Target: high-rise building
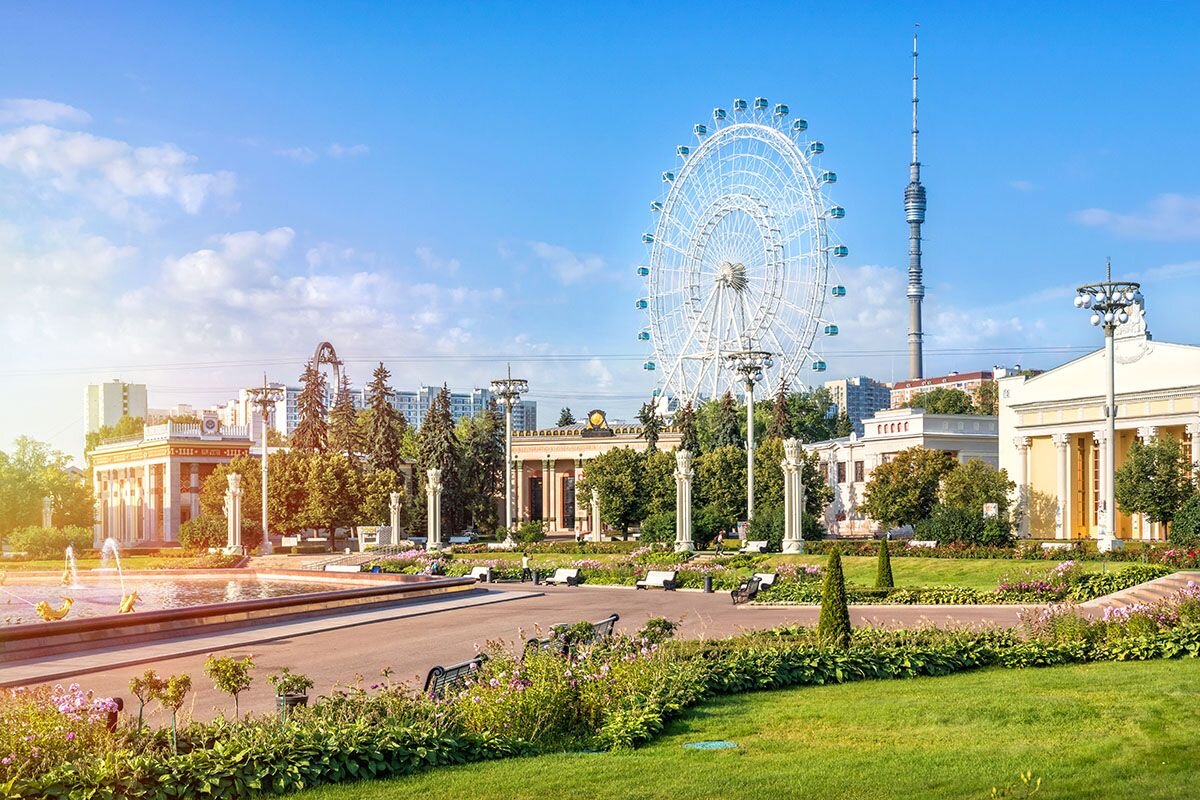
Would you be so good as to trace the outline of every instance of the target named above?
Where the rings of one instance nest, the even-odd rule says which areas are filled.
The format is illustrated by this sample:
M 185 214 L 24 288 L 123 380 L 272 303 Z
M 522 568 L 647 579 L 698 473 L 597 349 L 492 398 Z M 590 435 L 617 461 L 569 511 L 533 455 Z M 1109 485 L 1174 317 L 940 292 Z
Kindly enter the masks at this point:
M 893 385 L 891 391 L 891 408 L 902 408 L 915 397 L 937 388 L 954 389 L 964 392 L 975 400 L 980 387 L 994 381 L 997 376 L 1002 377 L 1007 374 L 1007 370 L 998 367 L 988 370 L 963 373 L 953 372 L 946 375 L 898 382 Z
M 872 416 L 877 412 L 891 407 L 891 388 L 864 375 L 844 379 L 827 381 L 823 385 L 829 393 L 832 401 L 837 405 L 839 412 L 847 415 L 853 425 L 855 432 L 861 436 L 863 432 L 863 420 Z
M 147 388 L 145 384 L 133 384 L 114 379 L 110 382 L 89 385 L 86 392 L 85 413 L 87 432 L 94 432 L 105 426 L 114 425 L 123 416 L 146 418 L 148 412 L 147 403 Z
M 419 428 L 440 388 L 431 386 L 421 386 L 416 391 L 402 390 L 393 392 L 389 402 L 405 419 L 411 428 Z M 283 397 L 277 401 L 272 413 L 271 427 L 287 437 L 299 424 L 298 398 L 303 387 L 271 384 L 283 390 Z M 489 389 L 475 388 L 468 392 L 452 392 L 450 396 L 451 413 L 455 421 L 474 416 L 490 406 L 493 396 Z M 537 426 L 536 401 L 523 400 L 513 406 L 513 426 L 516 431 L 534 430 Z M 235 424 L 249 425 L 254 436 L 258 437 L 258 415 L 246 391 L 242 390 L 234 408 Z M 352 391 L 354 406 L 360 410 L 367 408 L 367 391 L 363 388 Z M 325 408 L 331 408 L 335 398 L 332 389 L 326 387 Z

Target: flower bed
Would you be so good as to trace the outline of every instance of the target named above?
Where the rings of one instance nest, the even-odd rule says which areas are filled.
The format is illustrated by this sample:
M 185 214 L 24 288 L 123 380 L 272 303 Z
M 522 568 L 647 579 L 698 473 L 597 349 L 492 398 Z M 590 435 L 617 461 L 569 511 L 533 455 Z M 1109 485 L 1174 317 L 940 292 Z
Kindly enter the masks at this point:
M 1058 561 L 1075 560 L 1155 563 L 1182 569 L 1200 568 L 1200 549 L 1175 547 L 1165 543 L 1130 542 L 1120 549 L 1105 553 L 1098 552 L 1093 541 L 1074 541 L 1066 548 L 1045 549 L 1036 541 L 1020 541 L 1010 548 L 959 543 L 939 545 L 935 547 L 909 547 L 906 540 L 895 540 L 887 543 L 891 555 L 915 558 L 995 559 Z M 812 554 L 826 554 L 835 546 L 840 546 L 843 556 L 875 557 L 878 552 L 879 541 L 826 541 L 806 542 L 806 551 Z
M 9 798 L 119 797 L 123 798 L 252 797 L 333 783 L 401 775 L 436 766 L 563 750 L 633 747 L 654 737 L 671 717 L 710 697 L 747 691 L 863 680 L 937 676 L 988 666 L 1025 668 L 1092 661 L 1200 657 L 1200 589 L 1191 586 L 1171 602 L 1090 622 L 1064 606 L 1023 616 L 1021 631 L 858 630 L 848 650 L 821 645 L 811 630 L 792 627 L 714 641 L 662 642 L 663 625 L 596 644 L 533 651 L 522 658 L 494 643 L 476 682 L 438 699 L 388 681 L 367 689 L 353 687 L 291 711 L 286 720 L 255 718 L 184 724 L 172 738 L 168 729 L 140 730 L 128 720 L 111 732 L 103 721 L 112 705 L 74 687 L 11 692 L 0 711 L 0 784 Z

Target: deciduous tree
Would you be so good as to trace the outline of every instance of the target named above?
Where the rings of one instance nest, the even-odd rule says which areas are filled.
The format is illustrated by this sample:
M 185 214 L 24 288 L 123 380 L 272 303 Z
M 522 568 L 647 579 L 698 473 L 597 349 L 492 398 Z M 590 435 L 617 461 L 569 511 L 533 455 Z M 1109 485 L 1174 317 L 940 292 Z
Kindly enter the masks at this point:
M 744 451 L 737 447 L 726 445 L 702 454 L 695 462 L 697 505 L 710 509 L 719 519 L 722 525 L 728 527 L 745 518 L 746 510 L 746 460 Z
M 617 447 L 589 460 L 579 488 L 588 497 L 594 488 L 597 492 L 602 520 L 609 525 L 622 531 L 623 538 L 627 538 L 629 529 L 644 519 L 646 502 L 642 489 L 644 482 L 644 457 L 628 448 Z
M 984 503 L 996 503 L 998 511 L 997 516 L 1008 520 L 1012 493 L 1016 487 L 1014 482 L 1009 479 L 1006 471 L 996 469 L 980 459 L 971 459 L 948 472 L 942 479 L 938 497 L 942 504 L 982 515 Z
M 889 461 L 875 468 L 865 489 L 861 508 L 872 518 L 884 526 L 913 525 L 928 516 L 936 503 L 938 490 L 943 477 L 955 467 L 956 463 L 951 456 L 941 451 L 923 448 L 918 446 L 900 452 Z
M 1114 488 L 1117 505 L 1126 514 L 1142 513 L 1151 522 L 1171 522 L 1179 509 L 1197 490 L 1191 473 L 1192 467 L 1189 456 L 1179 441 L 1170 437 L 1157 437 L 1148 443 L 1134 440 L 1121 467 L 1116 470 Z
M 905 407 L 912 408 L 921 408 L 930 414 L 970 414 L 975 413 L 976 407 L 972 397 L 965 392 L 953 388 L 939 387 L 917 395 L 905 403 Z

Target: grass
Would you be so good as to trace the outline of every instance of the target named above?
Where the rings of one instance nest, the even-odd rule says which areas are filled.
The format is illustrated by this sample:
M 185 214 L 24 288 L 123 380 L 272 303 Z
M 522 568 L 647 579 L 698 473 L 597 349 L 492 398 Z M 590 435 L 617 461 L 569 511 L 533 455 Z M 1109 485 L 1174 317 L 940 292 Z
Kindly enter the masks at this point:
M 131 555 L 121 557 L 122 570 L 168 569 L 180 567 L 188 561 L 189 557 L 172 557 Z M 52 559 L 45 559 L 21 561 L 5 559 L 0 562 L 0 572 L 43 571 L 60 571 L 64 569 L 65 562 L 63 557 Z M 82 573 L 101 566 L 101 558 L 77 558 L 77 569 Z M 114 562 L 110 559 L 107 567 L 115 567 Z
M 979 559 L 958 559 L 907 557 L 894 555 L 891 560 L 896 587 L 957 586 L 987 591 L 995 589 L 1002 577 L 1021 578 L 1028 573 L 1043 578 L 1059 562 L 1040 560 Z M 875 556 L 843 556 L 843 566 L 847 583 L 865 586 L 874 586 L 877 564 Z M 567 564 L 574 560 L 587 559 L 605 563 L 619 560 L 625 557 L 608 554 L 592 555 L 550 554 L 531 554 L 531 566 L 539 568 L 554 564 Z M 791 556 L 775 554 L 770 556 L 766 563 L 771 565 L 809 563 L 823 566 L 828 557 L 820 555 Z M 459 555 L 455 558 L 480 560 L 501 559 L 520 561 L 521 553 L 481 553 Z M 1105 570 L 1106 564 L 1099 561 L 1081 561 L 1080 568 L 1089 572 Z M 1121 570 L 1125 564 L 1113 564 L 1108 569 Z
M 1200 752 L 1195 734 L 1200 695 L 1200 660 L 1115 662 L 1047 669 L 989 670 L 944 677 L 795 689 L 727 697 L 708 703 L 669 725 L 664 736 L 638 751 L 597 754 L 560 754 L 438 769 L 402 779 L 328 787 L 296 795 L 297 800 L 500 797 L 505 798 L 587 797 L 608 798 L 987 798 L 994 788 L 1020 784 L 1019 774 L 1030 770 L 1043 781 L 1038 798 L 1178 798 L 1195 796 L 1195 768 Z M 739 744 L 736 750 L 694 751 L 681 749 L 684 742 L 729 739 Z

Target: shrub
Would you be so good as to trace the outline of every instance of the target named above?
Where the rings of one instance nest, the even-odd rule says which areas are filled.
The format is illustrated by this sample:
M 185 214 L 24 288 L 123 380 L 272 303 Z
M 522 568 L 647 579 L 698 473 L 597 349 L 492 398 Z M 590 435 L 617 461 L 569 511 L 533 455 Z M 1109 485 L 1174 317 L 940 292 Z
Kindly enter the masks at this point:
M 1184 503 L 1176 513 L 1169 529 L 1168 538 L 1171 544 L 1183 547 L 1194 548 L 1200 547 L 1200 493 L 1196 493 Z
M 228 540 L 227 523 L 224 517 L 210 514 L 202 514 L 183 523 L 179 531 L 179 541 L 185 549 L 195 552 L 202 552 L 212 548 L 220 548 L 225 546 Z
M 693 517 L 693 539 L 698 549 L 707 549 L 721 531 L 728 528 L 728 523 L 722 515 L 719 509 L 710 505 L 695 510 Z
M 312 679 L 301 673 L 295 673 L 285 666 L 278 674 L 269 676 L 268 681 L 278 696 L 301 695 L 306 695 L 308 690 L 314 686 Z
M 93 538 L 92 530 L 79 526 L 69 526 L 61 528 L 45 528 L 38 526 L 31 526 L 13 531 L 7 538 L 8 545 L 14 550 L 27 552 L 32 559 L 46 559 L 62 557 L 67 547 L 72 547 L 78 556 L 92 548 Z
M 541 521 L 534 521 L 530 520 L 522 523 L 518 527 L 514 538 L 519 544 L 526 545 L 532 545 L 545 539 L 546 535 L 546 524 Z
M 890 588 L 894 587 L 894 583 L 887 540 L 885 539 L 879 541 L 879 550 L 877 564 L 877 572 L 875 584 L 876 588 Z
M 235 703 L 235 719 L 240 718 L 239 701 L 239 695 L 250 688 L 253 679 L 249 672 L 254 667 L 252 657 L 247 657 L 240 659 L 229 657 L 219 657 L 211 654 L 206 661 L 204 667 L 206 673 L 213 681 L 217 689 L 232 696 Z
M 985 518 L 981 512 L 942 505 L 935 507 L 929 517 L 919 522 L 915 527 L 915 538 L 936 541 L 940 544 L 960 543 L 985 546 L 1000 547 L 1011 545 L 1013 539 L 1009 522 L 1001 517 Z
M 676 512 L 661 512 L 647 516 L 640 526 L 639 542 L 644 544 L 657 543 L 674 543 L 676 534 Z
M 830 555 L 826 570 L 818 627 L 818 639 L 822 642 L 843 649 L 848 648 L 852 636 L 840 550 L 835 547 Z
M 637 638 L 646 640 L 652 643 L 661 643 L 673 637 L 678 627 L 678 623 L 663 617 L 650 617 L 637 633 Z
M 766 541 L 768 550 L 772 552 L 781 552 L 785 522 L 783 505 L 776 503 L 757 510 L 754 519 L 749 522 L 747 533 L 747 540 Z

